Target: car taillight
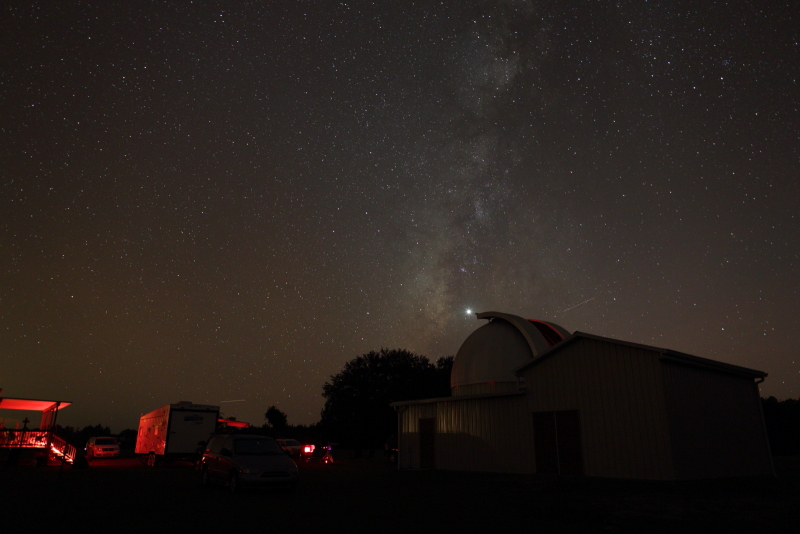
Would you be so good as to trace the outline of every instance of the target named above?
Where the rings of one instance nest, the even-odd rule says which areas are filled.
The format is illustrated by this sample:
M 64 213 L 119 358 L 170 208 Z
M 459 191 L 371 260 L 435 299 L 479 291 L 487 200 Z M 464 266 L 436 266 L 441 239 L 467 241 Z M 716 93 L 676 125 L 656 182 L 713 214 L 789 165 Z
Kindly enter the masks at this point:
M 309 454 L 313 453 L 315 446 L 313 445 L 305 445 L 303 450 L 305 454 Z

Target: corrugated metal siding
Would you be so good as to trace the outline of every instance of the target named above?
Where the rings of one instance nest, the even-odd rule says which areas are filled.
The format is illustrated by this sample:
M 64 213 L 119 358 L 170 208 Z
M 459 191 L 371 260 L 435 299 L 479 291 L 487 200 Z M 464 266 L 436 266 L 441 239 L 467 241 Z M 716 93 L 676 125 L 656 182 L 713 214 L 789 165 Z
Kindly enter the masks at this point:
M 495 394 L 514 393 L 518 391 L 518 384 L 515 380 L 514 382 L 494 382 L 468 385 L 455 387 L 451 389 L 452 396 L 459 396 L 483 394 Z
M 400 434 L 398 437 L 398 464 L 400 468 L 419 468 L 420 464 L 419 419 L 426 418 L 436 417 L 436 403 L 429 404 L 414 404 L 406 406 L 404 410 L 400 413 Z M 435 446 L 439 444 L 435 442 Z
M 532 421 L 528 413 L 527 403 L 523 396 L 444 401 L 428 404 L 410 405 L 401 413 L 400 468 L 419 468 L 420 460 L 418 420 L 422 418 L 436 417 L 435 457 L 437 469 L 517 473 L 533 473 L 533 459 L 529 449 L 532 438 Z
M 764 429 L 758 389 L 753 379 L 679 364 L 666 360 L 662 362 L 673 453 L 677 478 L 705 478 L 727 476 L 758 475 L 770 475 L 774 473 L 767 437 Z
M 532 434 L 532 421 L 527 415 L 527 404 L 523 396 L 515 396 L 459 401 L 438 402 L 437 425 L 437 467 L 444 469 L 516 473 L 532 473 L 533 463 L 530 457 L 523 450 L 530 445 Z
M 591 476 L 626 478 L 667 479 L 673 478 L 666 411 L 663 395 L 663 381 L 657 352 L 590 339 L 580 339 L 566 347 L 552 358 L 545 359 L 525 371 L 529 414 L 540 411 L 578 410 L 580 414 L 582 446 L 585 474 Z

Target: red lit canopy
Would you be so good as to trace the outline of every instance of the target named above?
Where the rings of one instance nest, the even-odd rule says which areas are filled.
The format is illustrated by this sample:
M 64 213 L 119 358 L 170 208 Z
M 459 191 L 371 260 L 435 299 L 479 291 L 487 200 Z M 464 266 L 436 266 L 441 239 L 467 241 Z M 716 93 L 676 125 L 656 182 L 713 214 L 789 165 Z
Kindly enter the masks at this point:
M 24 410 L 37 411 L 47 411 L 55 409 L 57 407 L 60 409 L 69 406 L 71 402 L 47 400 L 29 399 L 0 398 L 0 409 Z
M 0 397 L 0 409 L 23 410 L 38 411 L 42 412 L 42 416 L 39 428 L 42 430 L 48 430 L 55 425 L 58 410 L 68 406 L 72 403 L 71 402 L 50 400 L 32 399 L 6 398 Z

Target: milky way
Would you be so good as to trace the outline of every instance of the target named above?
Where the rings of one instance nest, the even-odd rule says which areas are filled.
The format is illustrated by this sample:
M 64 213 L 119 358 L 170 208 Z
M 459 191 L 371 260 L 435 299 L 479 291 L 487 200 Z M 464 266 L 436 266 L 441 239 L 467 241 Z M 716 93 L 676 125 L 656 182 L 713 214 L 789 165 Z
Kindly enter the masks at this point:
M 115 4 L 7 2 L 1 19 L 0 138 L 0 367 L 4 395 L 72 400 L 64 424 L 108 424 L 116 431 L 135 426 L 140 413 L 177 400 L 223 404 L 225 413 L 260 425 L 267 407 L 276 404 L 294 424 L 318 421 L 324 381 L 358 354 L 383 347 L 408 349 L 435 358 L 453 354 L 478 323 L 467 311 L 498 311 L 559 322 L 564 328 L 678 350 L 768 372 L 762 395 L 800 396 L 800 370 L 796 358 L 800 181 L 798 99 L 798 9 L 796 4 L 600 2 L 329 2 L 164 2 Z

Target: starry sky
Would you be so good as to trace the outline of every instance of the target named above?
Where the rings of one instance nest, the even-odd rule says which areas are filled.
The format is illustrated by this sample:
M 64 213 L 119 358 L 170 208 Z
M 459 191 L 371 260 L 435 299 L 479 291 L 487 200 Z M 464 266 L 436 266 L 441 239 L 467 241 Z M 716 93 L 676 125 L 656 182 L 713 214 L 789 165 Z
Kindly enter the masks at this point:
M 349 360 L 375 348 L 405 348 L 434 359 L 453 354 L 479 324 L 473 312 L 498 311 L 556 322 L 566 328 L 684 352 L 768 372 L 760 392 L 783 399 L 799 397 L 800 175 L 800 9 L 794 1 L 416 1 L 412 2 L 248 1 L 8 2 L 0 7 L 0 385 L 7 396 L 73 401 L 59 417 L 61 424 L 135 428 L 140 414 L 179 400 L 222 405 L 223 414 L 260 425 L 270 404 L 286 412 L 291 425 L 319 421 L 323 383 Z M 20 412 L 2 413 L 8 425 Z

